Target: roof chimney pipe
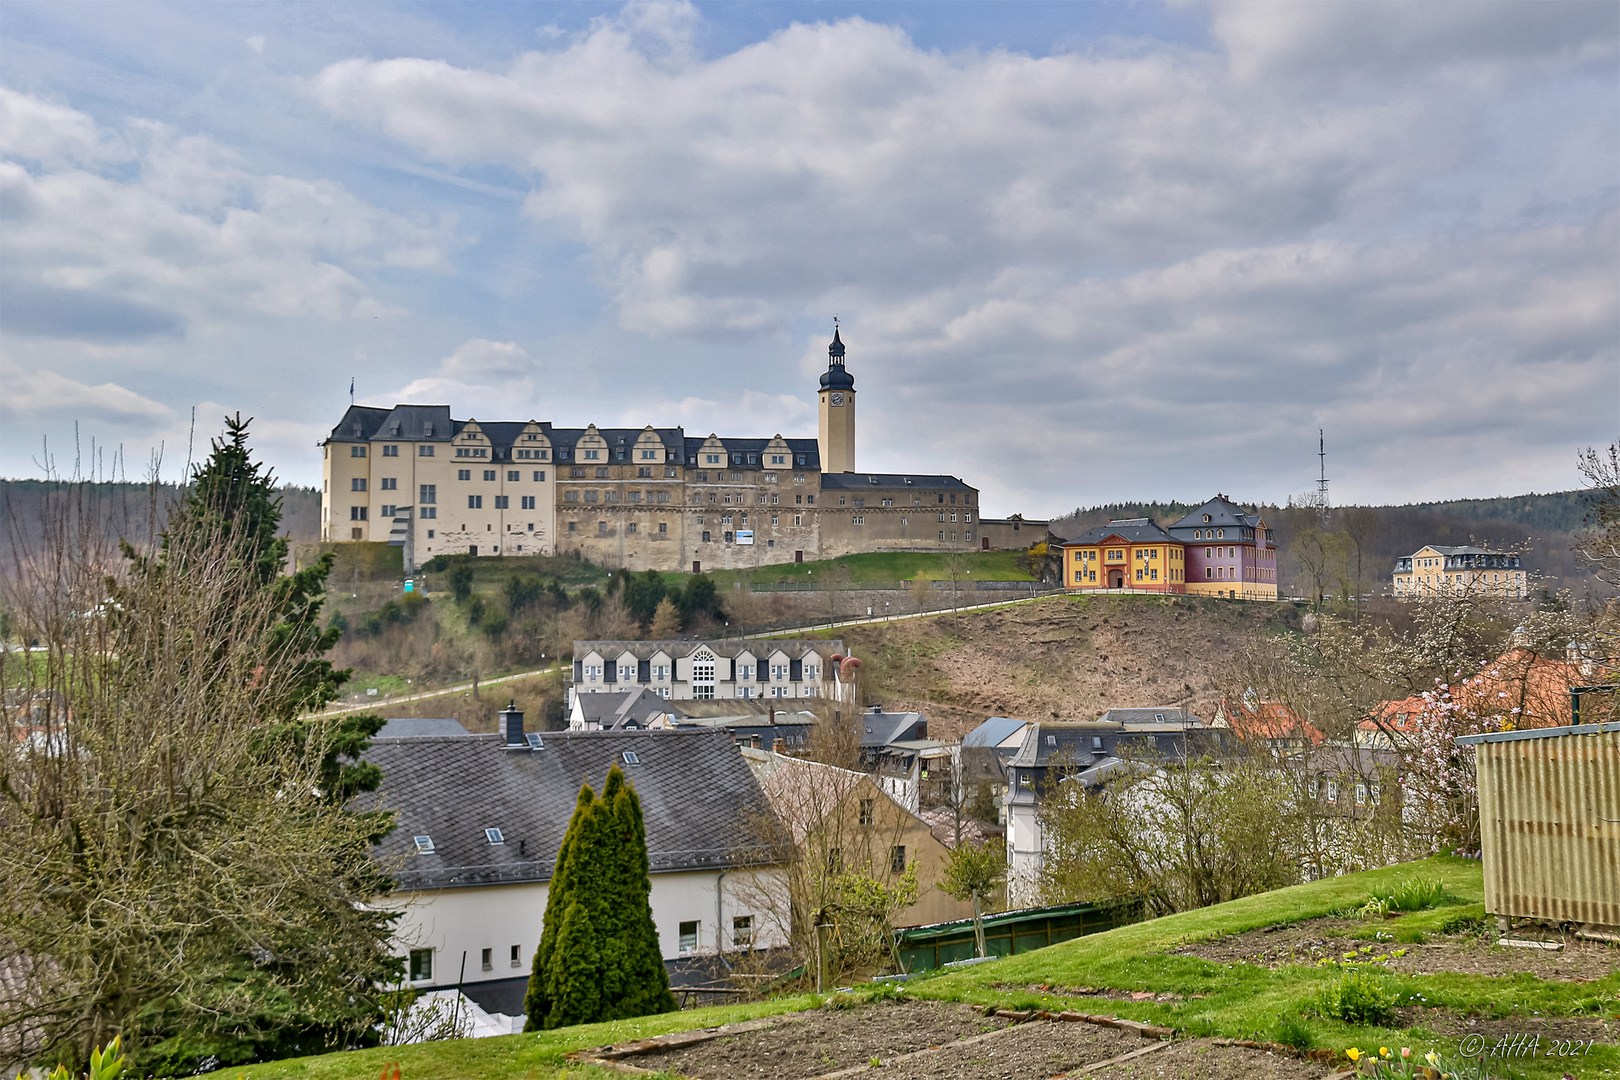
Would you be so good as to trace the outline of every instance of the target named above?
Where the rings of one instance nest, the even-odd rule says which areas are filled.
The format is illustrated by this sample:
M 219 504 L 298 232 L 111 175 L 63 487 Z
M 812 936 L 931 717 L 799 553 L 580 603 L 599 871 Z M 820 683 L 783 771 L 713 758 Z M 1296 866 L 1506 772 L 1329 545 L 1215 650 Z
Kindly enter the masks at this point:
M 509 748 L 527 748 L 523 724 L 523 712 L 515 708 L 515 698 L 509 701 L 509 705 L 499 713 L 505 737 L 505 745 Z

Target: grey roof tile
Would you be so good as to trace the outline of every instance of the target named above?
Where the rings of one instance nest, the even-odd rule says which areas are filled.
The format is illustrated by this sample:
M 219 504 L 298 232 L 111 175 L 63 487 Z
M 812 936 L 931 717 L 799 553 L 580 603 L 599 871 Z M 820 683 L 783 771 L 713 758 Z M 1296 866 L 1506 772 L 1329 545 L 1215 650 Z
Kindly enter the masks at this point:
M 397 877 L 402 889 L 432 889 L 548 881 L 582 781 L 599 790 L 610 767 L 628 750 L 638 755 L 639 766 L 620 765 L 640 797 L 646 823 L 651 871 L 719 870 L 747 862 L 741 853 L 753 846 L 746 819 L 768 811 L 758 785 L 731 738 L 721 729 L 543 733 L 541 750 L 508 750 L 501 736 L 376 738 L 363 757 L 383 769 L 381 790 L 357 802 L 363 806 L 377 805 L 398 811 L 398 826 L 375 850 L 382 862 L 403 861 Z M 416 835 L 431 836 L 434 854 L 415 854 Z M 483 830 L 500 828 L 506 843 L 491 846 Z

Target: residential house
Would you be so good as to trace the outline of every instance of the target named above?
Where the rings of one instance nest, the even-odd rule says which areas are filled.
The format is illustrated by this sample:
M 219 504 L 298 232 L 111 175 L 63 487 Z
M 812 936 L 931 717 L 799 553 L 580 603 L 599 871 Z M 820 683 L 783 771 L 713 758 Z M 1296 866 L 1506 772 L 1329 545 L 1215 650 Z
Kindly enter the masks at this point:
M 1237 741 L 1247 746 L 1264 747 L 1276 755 L 1304 752 L 1323 743 L 1325 736 L 1319 729 L 1300 718 L 1294 710 L 1284 703 L 1254 700 L 1252 704 L 1232 701 L 1223 696 L 1210 727 L 1229 730 Z
M 1273 533 L 1260 515 L 1245 511 L 1223 494 L 1219 494 L 1169 527 L 1168 534 L 1185 546 L 1187 594 L 1251 600 L 1277 600 L 1277 550 Z
M 1411 555 L 1397 559 L 1392 578 L 1393 596 L 1403 599 L 1469 593 L 1523 599 L 1529 596 L 1526 574 L 1518 554 L 1505 551 L 1493 551 L 1482 547 L 1427 545 Z
M 1424 721 L 1443 712 L 1442 696 L 1449 693 L 1451 702 L 1471 726 L 1519 729 L 1561 726 L 1572 723 L 1571 690 L 1590 681 L 1592 676 L 1579 662 L 1544 655 L 1525 648 L 1515 648 L 1481 667 L 1479 673 L 1456 684 L 1438 688 L 1427 697 L 1420 695 L 1381 704 L 1357 725 L 1354 741 L 1369 748 L 1403 750 L 1412 749 Z
M 569 729 L 574 731 L 631 730 L 673 727 L 685 714 L 681 709 L 645 686 L 635 686 L 628 690 L 574 695 L 569 713 Z
M 935 834 L 928 822 L 894 798 L 868 774 L 805 759 L 744 748 L 742 752 L 778 818 L 791 837 L 805 873 L 815 879 L 836 872 L 863 872 L 887 884 L 914 865 L 920 885 L 918 900 L 899 914 L 896 925 L 917 925 L 971 916 L 971 902 L 955 900 L 937 887 L 950 857 L 950 850 Z M 806 907 L 818 906 L 810 896 L 794 896 L 794 902 Z M 780 915 L 782 933 L 793 913 L 785 910 Z M 800 881 L 800 891 L 814 889 L 814 882 Z
M 1124 591 L 1129 592 L 1186 593 L 1185 546 L 1148 518 L 1117 519 L 1062 543 L 1064 587 L 1071 592 Z
M 861 764 L 870 770 L 884 790 L 913 813 L 949 801 L 958 748 L 955 744 L 928 738 L 926 717 L 916 712 L 886 713 L 879 704 L 858 715 L 862 725 L 860 745 Z
M 823 698 L 849 700 L 853 686 L 841 682 L 832 655 L 844 653 L 841 640 L 683 640 L 575 641 L 573 655 L 573 695 L 619 692 L 641 686 L 654 695 L 671 700 L 790 699 Z
M 381 791 L 360 801 L 396 811 L 399 825 L 377 846 L 377 859 L 397 869 L 398 890 L 380 902 L 405 911 L 395 931 L 395 949 L 406 962 L 409 986 L 426 991 L 461 987 L 484 1010 L 517 1015 L 541 930 L 548 883 L 582 780 L 600 788 L 611 765 L 619 765 L 639 795 L 645 820 L 651 878 L 651 905 L 663 955 L 677 984 L 703 954 L 781 944 L 750 904 L 785 887 L 781 869 L 759 863 L 764 854 L 743 825 L 748 816 L 770 813 L 758 784 L 731 738 L 720 730 L 615 730 L 525 733 L 522 713 L 508 708 L 501 716 L 503 728 L 497 735 L 428 734 L 376 737 L 363 757 L 383 771 Z
M 1021 747 L 1028 722 L 1004 717 L 990 717 L 963 737 L 959 754 L 959 765 L 964 785 L 971 798 L 977 799 L 981 794 L 996 805 L 1000 822 L 1006 824 L 1004 799 L 1008 777 L 1007 763 Z
M 1042 805 L 1059 783 L 1079 784 L 1088 789 L 1101 788 L 1119 769 L 1184 761 L 1189 754 L 1220 752 L 1226 745 L 1226 732 L 1177 724 L 1149 722 L 1129 728 L 1118 720 L 1086 722 L 1037 722 L 1026 726 L 1020 747 L 1008 762 L 1008 784 L 1005 800 L 1006 811 L 1009 903 L 1016 906 L 1036 903 L 1047 850 L 1047 838 L 1042 820 Z

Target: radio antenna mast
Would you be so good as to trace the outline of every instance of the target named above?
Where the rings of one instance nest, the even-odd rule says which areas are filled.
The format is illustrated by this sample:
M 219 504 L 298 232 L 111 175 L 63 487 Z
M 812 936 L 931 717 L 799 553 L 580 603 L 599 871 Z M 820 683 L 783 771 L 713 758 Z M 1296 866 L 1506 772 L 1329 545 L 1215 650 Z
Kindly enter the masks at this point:
M 1316 486 L 1316 499 L 1320 512 L 1326 514 L 1329 508 L 1328 479 L 1325 474 L 1325 432 L 1319 428 L 1319 476 Z

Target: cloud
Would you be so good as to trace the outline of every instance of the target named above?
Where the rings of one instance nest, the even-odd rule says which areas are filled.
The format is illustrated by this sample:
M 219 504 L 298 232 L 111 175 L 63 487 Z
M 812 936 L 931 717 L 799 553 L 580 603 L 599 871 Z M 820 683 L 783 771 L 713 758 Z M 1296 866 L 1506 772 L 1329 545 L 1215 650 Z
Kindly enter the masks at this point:
M 690 49 L 699 16 L 686 4 L 636 5 L 502 68 L 408 58 L 338 61 L 308 84 L 323 107 L 456 169 L 500 165 L 532 177 L 527 216 L 586 245 L 622 328 L 653 337 L 791 341 L 806 318 L 841 312 L 862 397 L 863 465 L 915 469 L 931 461 L 1027 508 L 1061 509 L 1078 483 L 1102 498 L 1240 488 L 1278 496 L 1304 488 L 1317 426 L 1334 427 L 1346 486 L 1453 491 L 1450 469 L 1415 477 L 1406 464 L 1430 444 L 1504 471 L 1549 467 L 1572 431 L 1611 428 L 1618 355 L 1615 109 L 1616 9 L 1611 5 L 1231 4 L 1211 8 L 1209 47 L 1144 42 L 1038 57 L 995 49 L 923 50 L 897 28 L 856 19 L 794 26 L 712 59 Z M 744 420 L 723 394 L 676 395 L 678 414 L 705 432 Z M 1540 394 L 1549 377 L 1587 393 L 1560 422 Z M 1283 447 L 1298 455 L 1299 479 L 1278 474 Z
M 152 430 L 174 419 L 174 410 L 113 382 L 92 386 L 49 371 L 27 370 L 8 362 L 0 362 L 0 372 L 4 377 L 7 392 L 0 396 L 0 410 L 15 422 L 27 419 L 32 422 L 42 417 L 131 425 L 138 429 Z
M 243 42 L 256 54 L 262 55 L 264 52 L 266 40 L 263 34 L 255 34 L 248 37 Z
M 236 153 L 204 137 L 183 135 L 160 123 L 133 120 L 111 135 L 82 113 L 10 91 L 0 91 L 0 108 L 18 121 L 4 145 L 8 160 L 0 160 L 0 213 L 6 222 L 7 284 L 2 330 L 72 339 L 141 339 L 185 334 L 188 326 L 215 325 L 246 316 L 340 320 L 394 315 L 399 309 L 376 298 L 363 275 L 394 268 L 443 273 L 454 241 L 454 220 L 412 221 L 369 204 L 335 182 L 250 172 Z

